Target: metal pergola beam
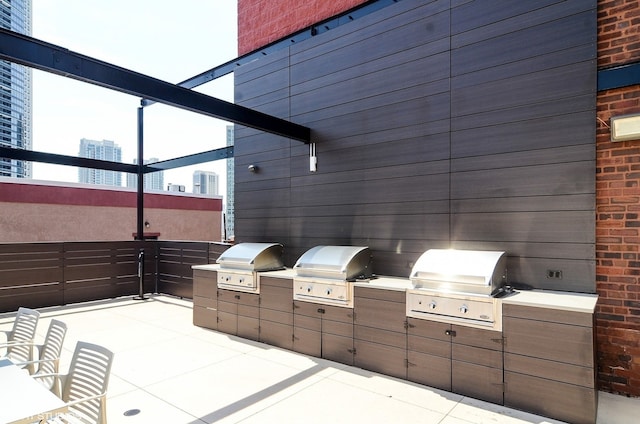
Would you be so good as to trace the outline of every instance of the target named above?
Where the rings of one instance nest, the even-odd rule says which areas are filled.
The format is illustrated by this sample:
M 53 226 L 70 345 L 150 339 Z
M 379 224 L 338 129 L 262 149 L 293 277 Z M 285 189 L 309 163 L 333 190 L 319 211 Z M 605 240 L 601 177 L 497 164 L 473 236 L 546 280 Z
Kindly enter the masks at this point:
M 249 127 L 306 143 L 310 142 L 311 135 L 308 127 L 297 124 L 235 104 L 231 103 L 120 67 L 110 64 L 28 36 L 4 29 L 0 29 L 0 59 L 24 65 L 33 68 L 75 79 L 135 96 L 153 100 L 165 104 Z
M 163 161 L 151 163 L 145 166 L 145 172 L 151 172 L 168 170 L 197 164 L 201 163 L 214 161 L 222 159 L 233 158 L 233 146 L 229 146 L 227 147 L 213 150 L 199 153 Z
M 0 146 L 0 158 L 4 158 L 18 160 L 79 167 L 97 169 L 120 172 L 135 173 L 138 171 L 138 166 L 133 164 L 127 164 L 123 163 L 71 156 L 62 155 Z

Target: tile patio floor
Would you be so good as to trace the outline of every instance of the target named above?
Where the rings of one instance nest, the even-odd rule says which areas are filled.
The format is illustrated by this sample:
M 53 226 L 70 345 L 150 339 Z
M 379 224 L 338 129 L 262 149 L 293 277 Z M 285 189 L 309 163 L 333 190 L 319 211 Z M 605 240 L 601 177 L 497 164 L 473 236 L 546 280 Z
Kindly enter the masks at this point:
M 183 424 L 220 423 L 302 423 L 306 424 L 323 423 L 412 423 L 457 424 L 482 423 L 559 423 L 549 419 L 333 362 L 303 355 L 194 326 L 192 322 L 192 305 L 190 301 L 162 295 L 150 295 L 147 301 L 136 301 L 131 297 L 42 309 L 38 341 L 42 340 L 51 318 L 61 319 L 69 325 L 61 369 L 65 373 L 76 342 L 80 340 L 104 345 L 115 352 L 108 397 L 108 424 L 160 423 Z M 600 392 L 598 424 L 635 423 L 640 413 L 640 400 Z M 0 329 L 9 329 L 15 313 L 0 314 Z

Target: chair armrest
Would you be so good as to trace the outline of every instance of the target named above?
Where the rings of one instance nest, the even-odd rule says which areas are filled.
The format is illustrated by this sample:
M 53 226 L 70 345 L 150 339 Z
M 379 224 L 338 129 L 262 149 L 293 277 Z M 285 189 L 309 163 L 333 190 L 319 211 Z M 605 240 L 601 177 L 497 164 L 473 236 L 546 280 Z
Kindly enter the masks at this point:
M 0 347 L 5 347 L 24 346 L 36 346 L 36 343 L 32 340 L 30 341 L 9 341 L 0 343 Z
M 66 406 L 72 406 L 90 401 L 95 400 L 97 400 L 105 398 L 107 394 L 107 392 L 103 392 L 103 393 L 96 395 L 86 397 L 79 399 L 74 400 L 74 401 L 67 402 Z

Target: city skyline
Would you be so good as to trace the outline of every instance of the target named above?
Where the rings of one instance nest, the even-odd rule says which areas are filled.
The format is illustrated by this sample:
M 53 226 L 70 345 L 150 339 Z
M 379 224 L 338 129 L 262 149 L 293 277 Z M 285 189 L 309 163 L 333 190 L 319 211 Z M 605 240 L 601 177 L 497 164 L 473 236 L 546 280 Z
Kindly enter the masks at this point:
M 143 0 L 132 3 L 121 0 L 109 2 L 70 0 L 53 0 L 36 4 L 33 13 L 33 36 L 38 39 L 166 81 L 176 83 L 236 57 L 236 0 L 224 0 L 211 4 L 188 0 L 178 8 L 166 1 Z M 130 163 L 137 157 L 137 112 L 140 102 L 138 98 L 40 71 L 34 71 L 34 141 L 33 150 L 73 156 L 77 155 L 77 139 L 115 140 L 121 145 L 123 159 Z M 226 122 L 160 104 L 144 108 L 145 158 L 156 156 L 160 161 L 225 147 Z M 193 169 L 211 170 L 222 176 L 226 175 L 226 160 L 165 171 L 165 184 L 185 185 L 190 193 Z M 77 177 L 77 168 L 34 163 L 34 179 L 73 182 Z M 233 75 L 211 82 L 195 90 L 228 101 L 233 101 Z M 221 193 L 226 193 L 226 179 L 221 177 Z M 114 23 L 119 30 L 113 32 Z
M 0 61 L 0 146 L 28 150 L 32 150 L 32 72 L 30 68 L 6 61 Z M 7 29 L 26 35 L 31 35 L 31 0 L 15 0 L 10 3 L 6 2 L 0 2 L 0 28 Z M 32 178 L 32 164 L 28 161 L 0 158 L 0 176 L 19 178 Z

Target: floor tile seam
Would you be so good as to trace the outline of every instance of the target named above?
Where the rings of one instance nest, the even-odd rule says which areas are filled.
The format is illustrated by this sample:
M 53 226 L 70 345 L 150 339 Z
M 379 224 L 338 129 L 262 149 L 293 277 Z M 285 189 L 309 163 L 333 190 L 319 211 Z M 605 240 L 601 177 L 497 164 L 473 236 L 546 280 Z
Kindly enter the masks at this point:
M 327 376 L 321 376 L 315 373 L 316 379 L 306 379 L 297 384 L 301 385 L 304 384 L 304 387 L 300 387 L 299 389 L 290 389 L 292 393 L 285 395 L 277 400 L 274 401 L 254 412 L 253 412 L 237 421 L 232 421 L 236 424 L 239 424 L 264 412 L 288 400 L 293 397 L 298 395 L 302 392 L 309 389 L 314 386 L 327 379 Z
M 203 422 L 200 418 L 185 410 L 177 406 L 147 390 L 143 387 L 134 384 L 130 382 L 127 382 L 136 388 L 126 392 L 120 393 L 110 398 L 107 391 L 107 397 L 108 401 L 112 401 L 112 400 L 117 398 L 123 396 L 136 392 L 142 392 L 179 411 L 184 413 L 189 416 L 194 418 L 198 422 Z M 193 424 L 193 420 L 190 424 Z
M 123 376 L 118 374 L 117 371 L 112 370 L 112 375 L 114 375 L 127 383 L 132 385 L 141 389 L 164 383 L 173 379 L 181 377 L 192 373 L 197 372 L 212 366 L 216 366 L 242 355 L 242 353 L 237 354 L 217 361 L 201 365 L 192 369 L 181 372 L 180 374 L 171 376 L 157 380 L 143 386 L 134 383 Z
M 327 378 L 342 384 L 361 390 L 388 398 L 392 398 L 406 404 L 418 407 L 432 412 L 444 414 L 445 417 L 450 414 L 465 398 L 464 396 L 459 400 L 449 400 L 454 404 L 445 412 L 432 409 L 424 406 L 424 405 L 406 400 L 392 395 L 387 395 L 375 390 L 350 383 L 335 378 L 335 372 L 329 376 Z M 393 377 L 369 371 L 374 375 L 385 378 L 394 378 L 394 380 L 404 385 L 411 384 L 418 384 L 407 380 L 396 379 Z M 431 391 L 431 386 L 424 386 L 424 389 Z M 349 369 L 340 371 L 344 371 L 349 372 Z

